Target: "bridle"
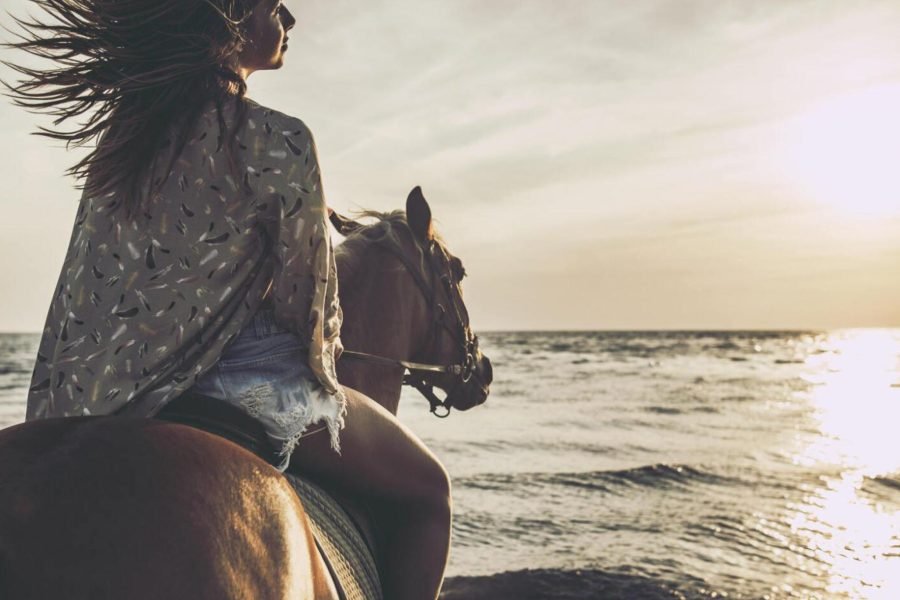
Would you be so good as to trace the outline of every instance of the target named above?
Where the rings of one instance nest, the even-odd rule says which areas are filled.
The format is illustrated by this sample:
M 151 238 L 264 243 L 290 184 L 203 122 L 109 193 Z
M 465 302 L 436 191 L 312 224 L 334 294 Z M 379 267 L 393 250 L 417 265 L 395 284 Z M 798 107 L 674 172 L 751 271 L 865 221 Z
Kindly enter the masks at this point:
M 426 280 L 419 267 L 407 256 L 387 241 L 373 241 L 379 246 L 394 255 L 404 266 L 424 296 L 432 318 L 421 355 L 440 346 L 441 338 L 446 333 L 451 336 L 462 357 L 460 362 L 448 365 L 428 364 L 385 357 L 357 351 L 345 350 L 341 356 L 389 366 L 400 366 L 409 372 L 404 375 L 403 383 L 416 389 L 429 401 L 431 413 L 440 418 L 449 416 L 454 400 L 462 387 L 474 377 L 481 386 L 485 387 L 477 371 L 478 339 L 471 330 L 468 313 L 462 300 L 458 285 L 451 275 L 448 256 L 439 243 L 430 240 L 427 246 L 422 249 L 431 283 Z M 428 373 L 444 373 L 456 377 L 443 400 L 439 399 L 434 392 L 434 386 L 426 381 Z M 344 217 L 332 211 L 329 218 L 340 234 L 347 235 L 364 227 L 359 223 Z M 443 287 L 443 297 L 451 309 L 449 313 L 447 307 L 440 302 L 439 294 L 434 285 L 435 281 L 440 281 Z M 453 320 L 448 323 L 448 316 Z

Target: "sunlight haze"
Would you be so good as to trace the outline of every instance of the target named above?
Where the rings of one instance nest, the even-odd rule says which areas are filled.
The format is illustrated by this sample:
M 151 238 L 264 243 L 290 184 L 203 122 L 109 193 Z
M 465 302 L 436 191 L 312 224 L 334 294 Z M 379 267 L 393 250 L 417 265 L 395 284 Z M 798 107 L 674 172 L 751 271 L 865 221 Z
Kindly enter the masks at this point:
M 900 3 L 893 1 L 761 0 L 757 1 L 583 0 L 411 1 L 286 0 L 297 19 L 283 69 L 250 77 L 249 97 L 305 120 L 316 136 L 328 203 L 338 211 L 399 209 L 412 186 L 421 185 L 450 249 L 467 263 L 466 298 L 476 329 L 721 329 L 877 327 L 900 326 Z M 0 175 L 6 186 L 5 218 L 0 226 L 1 331 L 40 331 L 68 242 L 79 194 L 63 173 L 81 154 L 28 133 L 51 119 L 30 115 L 5 100 L 0 106 L 0 135 L 4 149 Z M 14 15 L 39 14 L 26 0 L 5 0 L 3 8 Z M 35 64 L 20 54 L 3 49 L 2 60 Z M 0 66 L 0 77 L 12 81 L 13 71 Z M 0 23 L 14 29 L 10 16 L 2 14 Z

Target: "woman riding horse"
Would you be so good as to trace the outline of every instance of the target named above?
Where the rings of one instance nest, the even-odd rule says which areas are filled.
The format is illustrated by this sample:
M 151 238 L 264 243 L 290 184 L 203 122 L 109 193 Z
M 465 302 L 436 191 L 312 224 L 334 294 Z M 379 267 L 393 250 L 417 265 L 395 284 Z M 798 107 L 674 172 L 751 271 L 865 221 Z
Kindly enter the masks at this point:
M 11 89 L 19 106 L 52 112 L 58 123 L 87 114 L 87 119 L 71 131 L 44 130 L 44 135 L 80 145 L 96 140 L 96 148 L 69 171 L 84 181 L 84 191 L 61 273 L 53 294 L 28 395 L 27 419 L 97 415 L 155 416 L 188 391 L 227 402 L 261 424 L 270 443 L 279 450 L 277 467 L 313 473 L 371 506 L 384 532 L 382 576 L 385 597 L 400 600 L 438 597 L 448 552 L 451 514 L 448 476 L 436 457 L 386 409 L 338 382 L 334 365 L 342 350 L 336 269 L 315 145 L 310 131 L 301 120 L 253 102 L 245 96 L 250 74 L 283 66 L 288 33 L 296 21 L 280 0 L 45 0 L 40 3 L 56 22 L 21 22 L 29 35 L 11 46 L 60 62 L 54 70 L 14 67 L 27 78 Z

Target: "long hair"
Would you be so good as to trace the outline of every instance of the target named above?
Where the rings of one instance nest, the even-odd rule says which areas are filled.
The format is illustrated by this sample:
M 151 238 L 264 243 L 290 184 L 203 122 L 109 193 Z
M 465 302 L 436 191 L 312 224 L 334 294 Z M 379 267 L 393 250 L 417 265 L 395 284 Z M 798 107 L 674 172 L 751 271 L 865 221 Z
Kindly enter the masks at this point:
M 77 125 L 67 130 L 39 127 L 35 134 L 66 141 L 66 148 L 94 143 L 93 151 L 66 172 L 85 182 L 78 186 L 91 195 L 121 194 L 130 215 L 161 187 L 186 142 L 192 126 L 210 101 L 215 104 L 219 127 L 219 148 L 224 143 L 229 163 L 234 170 L 234 145 L 237 134 L 246 121 L 245 82 L 228 64 L 245 41 L 240 28 L 258 0 L 31 0 L 50 17 L 50 22 L 15 20 L 25 34 L 15 34 L 16 42 L 3 44 L 55 62 L 55 67 L 43 70 L 3 62 L 24 77 L 14 85 L 2 82 L 15 104 L 33 112 L 44 112 L 54 116 L 53 126 L 81 117 Z M 234 102 L 237 115 L 229 132 L 223 113 L 226 102 Z M 162 154 L 170 157 L 164 176 L 149 181 Z

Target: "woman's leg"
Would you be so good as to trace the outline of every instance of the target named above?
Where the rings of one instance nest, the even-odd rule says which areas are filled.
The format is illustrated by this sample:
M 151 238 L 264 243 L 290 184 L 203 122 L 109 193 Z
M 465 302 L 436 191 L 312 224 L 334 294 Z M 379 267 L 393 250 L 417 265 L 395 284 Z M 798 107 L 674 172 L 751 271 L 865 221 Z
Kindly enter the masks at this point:
M 376 509 L 377 525 L 383 544 L 383 582 L 385 598 L 396 600 L 437 599 L 449 550 L 451 512 L 449 476 L 438 460 L 416 436 L 390 413 L 371 399 L 352 389 L 345 388 L 348 401 L 345 427 L 341 432 L 341 455 L 332 451 L 327 433 L 311 435 L 302 439 L 292 454 L 290 469 L 333 484 L 354 495 L 361 496 Z

